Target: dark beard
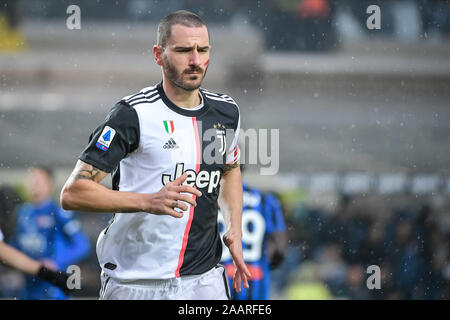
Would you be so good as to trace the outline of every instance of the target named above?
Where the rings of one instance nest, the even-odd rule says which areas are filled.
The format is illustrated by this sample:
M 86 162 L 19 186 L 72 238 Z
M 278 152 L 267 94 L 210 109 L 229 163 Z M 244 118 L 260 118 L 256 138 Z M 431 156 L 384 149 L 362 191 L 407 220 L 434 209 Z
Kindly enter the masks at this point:
M 206 72 L 208 67 L 204 70 L 203 74 L 195 75 L 197 77 L 201 77 L 199 84 L 194 86 L 186 84 L 183 80 L 183 75 L 192 72 L 202 72 L 202 69 L 199 67 L 186 70 L 179 74 L 176 69 L 167 59 L 163 57 L 163 62 L 164 70 L 165 74 L 169 81 L 170 81 L 176 86 L 184 90 L 188 91 L 192 91 L 197 89 L 200 87 L 203 80 L 206 75 Z

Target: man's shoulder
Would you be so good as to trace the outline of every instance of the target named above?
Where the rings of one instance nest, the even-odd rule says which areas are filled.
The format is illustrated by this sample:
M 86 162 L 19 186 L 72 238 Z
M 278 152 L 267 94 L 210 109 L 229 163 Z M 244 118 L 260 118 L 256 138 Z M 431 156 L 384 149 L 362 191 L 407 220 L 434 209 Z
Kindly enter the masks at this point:
M 238 117 L 239 115 L 239 108 L 237 104 L 233 98 L 226 94 L 214 92 L 204 88 L 200 88 L 200 91 L 205 99 L 207 100 L 209 104 L 226 112 L 231 112 L 234 119 L 234 116 Z
M 233 98 L 226 94 L 215 92 L 212 91 L 204 88 L 200 88 L 200 90 L 204 97 L 210 101 L 211 102 L 223 103 L 228 104 L 235 105 L 237 108 L 237 104 Z
M 123 104 L 128 106 L 131 107 L 135 107 L 141 104 L 147 103 L 153 103 L 157 101 L 161 98 L 156 84 L 155 86 L 146 87 L 133 94 L 123 97 L 119 102 L 119 104 Z

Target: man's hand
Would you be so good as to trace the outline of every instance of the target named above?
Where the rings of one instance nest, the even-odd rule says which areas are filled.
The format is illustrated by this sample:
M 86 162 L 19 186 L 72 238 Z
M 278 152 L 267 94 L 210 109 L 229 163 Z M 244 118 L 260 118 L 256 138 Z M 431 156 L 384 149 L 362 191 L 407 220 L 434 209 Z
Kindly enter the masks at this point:
M 241 292 L 241 281 L 243 282 L 244 288 L 248 289 L 249 287 L 248 280 L 251 280 L 251 274 L 248 269 L 243 259 L 242 244 L 241 236 L 235 235 L 232 231 L 228 231 L 223 237 L 223 241 L 230 251 L 235 268 L 235 273 L 233 277 L 232 287 L 236 290 L 237 293 Z
M 48 269 L 53 271 L 57 271 L 58 269 L 57 263 L 50 259 L 43 259 L 39 262 Z
M 188 209 L 187 203 L 195 207 L 197 204 L 194 198 L 189 195 L 181 193 L 188 193 L 199 197 L 203 194 L 200 191 L 193 187 L 185 185 L 182 185 L 187 178 L 187 173 L 184 173 L 183 175 L 173 181 L 166 184 L 161 190 L 154 194 L 148 195 L 145 201 L 143 211 L 154 214 L 165 215 L 170 215 L 177 218 L 181 218 L 184 213 L 173 209 L 177 208 L 183 211 Z
M 49 282 L 63 290 L 66 295 L 72 291 L 74 290 L 69 289 L 68 284 L 67 286 L 67 281 L 70 275 L 66 273 L 61 271 L 51 270 L 46 267 L 47 266 L 42 265 L 38 271 L 36 275 L 39 278 Z

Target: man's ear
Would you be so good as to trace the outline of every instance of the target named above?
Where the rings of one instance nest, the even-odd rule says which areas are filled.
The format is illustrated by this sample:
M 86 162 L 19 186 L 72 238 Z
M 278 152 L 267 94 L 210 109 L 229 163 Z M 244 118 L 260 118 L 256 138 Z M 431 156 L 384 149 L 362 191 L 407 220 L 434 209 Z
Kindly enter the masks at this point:
M 162 47 L 157 45 L 154 45 L 153 48 L 153 53 L 155 61 L 159 66 L 161 66 L 163 65 L 163 61 L 162 57 L 163 51 L 164 51 Z

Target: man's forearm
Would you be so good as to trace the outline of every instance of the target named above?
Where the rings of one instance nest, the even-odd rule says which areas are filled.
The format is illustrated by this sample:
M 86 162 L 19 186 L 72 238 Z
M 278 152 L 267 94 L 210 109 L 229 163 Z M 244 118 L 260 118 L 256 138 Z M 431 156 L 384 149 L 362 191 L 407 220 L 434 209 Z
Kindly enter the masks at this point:
M 243 198 L 243 193 L 241 173 L 239 167 L 237 167 L 227 172 L 227 174 L 221 178 L 221 188 L 219 202 L 220 207 L 223 215 L 227 230 L 232 232 L 236 236 L 242 237 L 242 220 Z
M 111 190 L 101 185 L 100 182 L 105 178 L 108 173 L 88 163 L 78 160 L 76 165 L 71 175 L 66 182 L 61 192 L 61 206 L 66 210 L 72 210 L 90 212 L 137 212 L 142 211 L 142 200 L 145 195 L 128 192 L 122 192 Z
M 108 173 L 97 168 L 92 165 L 79 160 L 61 192 L 61 205 L 63 209 L 90 212 L 116 212 L 120 213 L 135 212 L 146 212 L 154 214 L 169 215 L 178 218 L 184 216 L 182 212 L 174 210 L 176 208 L 183 210 L 188 210 L 188 204 L 195 206 L 197 205 L 195 200 L 187 194 L 194 194 L 198 197 L 202 196 L 200 191 L 190 186 L 183 185 L 187 178 L 187 174 L 185 173 L 175 180 L 165 184 L 158 192 L 152 194 L 136 193 L 111 190 L 99 184 Z
M 14 248 L 3 242 L 0 242 L 0 261 L 16 269 L 31 275 L 35 275 L 38 271 L 40 267 L 40 263 L 30 258 Z
M 61 204 L 63 209 L 90 212 L 137 212 L 142 211 L 142 202 L 143 194 L 139 194 L 130 192 L 117 191 L 111 190 L 93 181 L 82 179 L 80 179 L 63 188 L 61 195 Z M 146 195 L 147 197 L 152 195 Z
M 227 225 L 227 229 L 223 239 L 230 252 L 235 268 L 232 285 L 237 292 L 241 292 L 241 280 L 244 284 L 244 287 L 248 289 L 249 285 L 248 281 L 252 276 L 245 263 L 242 248 L 242 220 L 243 198 L 243 190 L 241 174 L 238 164 L 225 171 L 226 173 L 221 180 L 221 189 L 219 203 Z

